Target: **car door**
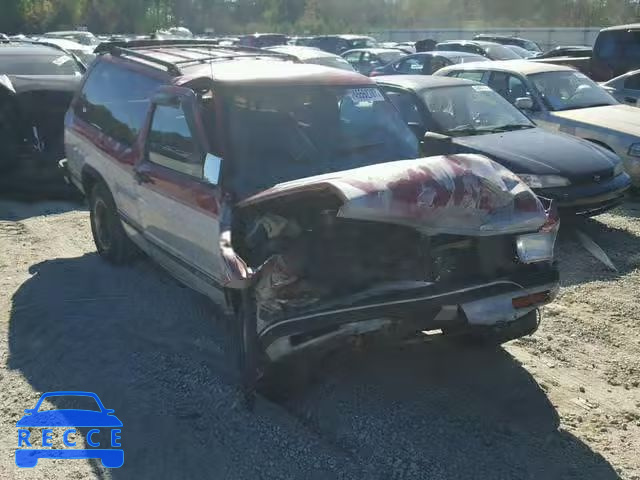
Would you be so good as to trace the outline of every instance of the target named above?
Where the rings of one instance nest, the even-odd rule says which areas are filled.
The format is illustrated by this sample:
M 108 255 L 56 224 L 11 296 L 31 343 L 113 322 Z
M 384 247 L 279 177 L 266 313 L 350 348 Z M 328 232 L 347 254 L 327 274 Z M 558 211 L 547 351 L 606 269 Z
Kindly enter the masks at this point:
M 173 273 L 180 278 L 185 272 L 205 282 L 209 287 L 218 288 L 221 282 L 221 259 L 219 251 L 219 243 L 221 208 L 221 192 L 218 186 L 204 178 L 204 159 L 216 158 L 221 163 L 221 157 L 216 156 L 211 143 L 214 138 L 207 130 L 203 115 L 215 115 L 215 109 L 204 110 L 192 89 L 165 87 L 156 92 L 148 122 L 144 157 L 136 167 L 136 174 L 143 224 L 144 237 L 153 247 L 161 263 L 168 264 Z M 164 102 L 161 98 L 169 98 L 169 103 Z

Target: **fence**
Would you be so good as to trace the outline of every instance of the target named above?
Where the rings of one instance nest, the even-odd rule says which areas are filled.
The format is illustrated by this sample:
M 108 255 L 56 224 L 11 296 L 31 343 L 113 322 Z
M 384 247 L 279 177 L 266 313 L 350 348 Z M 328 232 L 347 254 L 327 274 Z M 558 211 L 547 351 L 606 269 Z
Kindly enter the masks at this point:
M 472 39 L 474 35 L 484 33 L 523 37 L 538 43 L 544 51 L 560 45 L 593 45 L 601 27 L 587 27 L 585 28 L 505 28 L 483 29 L 424 29 L 402 30 L 388 30 L 369 33 L 380 41 L 412 41 L 429 38 L 438 41 L 461 39 Z

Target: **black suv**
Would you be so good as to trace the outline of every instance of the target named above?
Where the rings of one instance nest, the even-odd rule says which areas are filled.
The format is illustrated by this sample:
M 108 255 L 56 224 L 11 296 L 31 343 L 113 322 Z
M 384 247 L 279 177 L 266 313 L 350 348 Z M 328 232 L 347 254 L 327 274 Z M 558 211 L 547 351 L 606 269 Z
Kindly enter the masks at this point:
M 63 136 L 64 116 L 85 70 L 84 65 L 72 54 L 56 46 L 43 43 L 25 42 L 10 42 L 0 44 L 0 178 L 8 185 L 1 185 L 0 190 L 18 185 L 22 189 L 30 187 L 38 188 L 45 182 L 53 182 L 53 186 L 65 187 L 57 168 L 57 162 L 64 157 Z M 31 183 L 35 180 L 40 180 L 37 187 Z
M 601 30 L 595 42 L 591 64 L 591 76 L 596 81 L 607 81 L 630 71 L 640 68 L 640 24 L 631 24 L 612 27 Z

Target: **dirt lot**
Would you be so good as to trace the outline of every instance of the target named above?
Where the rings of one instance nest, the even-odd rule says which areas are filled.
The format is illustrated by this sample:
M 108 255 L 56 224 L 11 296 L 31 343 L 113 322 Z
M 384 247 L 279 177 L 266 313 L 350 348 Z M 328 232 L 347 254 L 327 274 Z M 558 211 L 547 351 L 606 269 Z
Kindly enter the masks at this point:
M 255 413 L 246 412 L 225 367 L 222 328 L 207 300 L 184 288 L 146 260 L 126 269 L 111 268 L 96 256 L 85 211 L 77 205 L 53 202 L 30 204 L 1 201 L 0 216 L 0 478 L 82 479 L 87 478 L 215 478 L 396 479 L 640 479 L 640 260 L 640 203 L 634 203 L 581 225 L 609 254 L 620 273 L 611 273 L 579 246 L 570 228 L 562 228 L 559 253 L 564 283 L 560 299 L 545 309 L 543 326 L 536 335 L 496 350 L 482 351 L 456 348 L 439 341 L 384 351 L 347 352 L 322 367 L 319 379 L 305 391 L 278 403 L 259 397 Z M 124 467 L 106 471 L 97 461 L 43 461 L 33 470 L 18 470 L 13 463 L 17 437 L 15 423 L 27 408 L 32 408 L 41 393 L 54 390 L 95 391 L 123 422 Z

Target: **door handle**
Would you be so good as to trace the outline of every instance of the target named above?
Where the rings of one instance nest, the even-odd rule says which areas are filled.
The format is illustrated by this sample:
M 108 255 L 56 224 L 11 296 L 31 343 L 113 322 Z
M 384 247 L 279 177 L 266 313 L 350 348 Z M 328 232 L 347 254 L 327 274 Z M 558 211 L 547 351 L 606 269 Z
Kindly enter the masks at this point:
M 148 173 L 142 172 L 138 170 L 134 170 L 134 177 L 136 181 L 139 185 L 142 184 L 147 183 L 151 184 L 155 183 L 153 179 Z

